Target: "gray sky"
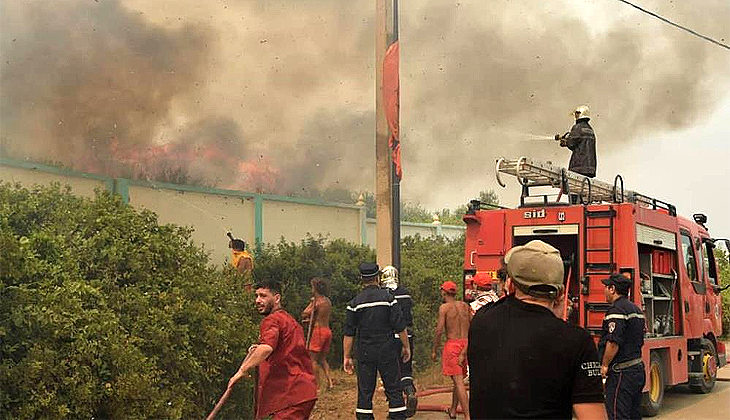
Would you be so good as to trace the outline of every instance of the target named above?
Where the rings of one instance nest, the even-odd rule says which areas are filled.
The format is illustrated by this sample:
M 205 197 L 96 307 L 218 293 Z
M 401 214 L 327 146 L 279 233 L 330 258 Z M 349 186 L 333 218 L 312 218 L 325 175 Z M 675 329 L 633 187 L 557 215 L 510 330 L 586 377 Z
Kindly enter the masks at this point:
M 5 151 L 39 160 L 58 161 L 82 169 L 126 176 L 118 161 L 140 168 L 161 164 L 181 165 L 222 187 L 244 189 L 271 188 L 280 193 L 317 188 L 339 187 L 374 190 L 374 2 L 354 0 L 223 0 L 202 2 L 177 0 L 57 0 L 51 9 L 45 1 L 8 0 L 0 3 L 1 139 Z M 477 1 L 410 0 L 401 2 L 401 123 L 404 165 L 403 198 L 434 209 L 459 206 L 486 189 L 496 189 L 504 203 L 515 204 L 518 192 L 515 181 L 504 191 L 494 182 L 494 160 L 500 156 L 521 156 L 567 164 L 570 155 L 552 142 L 530 138 L 567 131 L 572 123 L 569 112 L 580 103 L 591 105 L 599 152 L 598 177 L 609 181 L 621 172 L 628 188 L 675 203 L 682 214 L 706 211 L 712 233 L 729 236 L 727 172 L 730 110 L 730 52 L 667 25 L 615 0 L 509 0 Z M 730 2 L 724 0 L 693 1 L 642 0 L 640 5 L 726 43 L 730 37 Z

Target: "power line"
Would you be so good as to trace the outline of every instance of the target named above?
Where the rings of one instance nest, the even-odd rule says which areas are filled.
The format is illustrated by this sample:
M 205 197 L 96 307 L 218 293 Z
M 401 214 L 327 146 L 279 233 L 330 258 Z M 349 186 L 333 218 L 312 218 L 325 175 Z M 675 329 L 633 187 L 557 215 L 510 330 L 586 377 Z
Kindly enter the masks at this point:
M 693 30 L 673 22 L 655 13 L 645 9 L 626 0 L 617 0 L 633 7 L 658 19 L 673 26 L 683 30 L 691 34 L 724 48 L 730 50 L 730 46 L 721 42 L 701 34 L 700 34 Z

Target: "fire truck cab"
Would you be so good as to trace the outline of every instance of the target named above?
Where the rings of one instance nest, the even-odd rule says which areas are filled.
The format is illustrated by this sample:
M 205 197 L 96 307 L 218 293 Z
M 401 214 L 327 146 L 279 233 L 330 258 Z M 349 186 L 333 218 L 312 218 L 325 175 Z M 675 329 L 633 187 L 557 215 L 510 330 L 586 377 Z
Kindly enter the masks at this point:
M 490 274 L 498 286 L 497 271 L 501 268 L 504 255 L 512 247 L 538 238 L 560 250 L 565 266 L 564 319 L 587 329 L 598 341 L 604 315 L 608 308 L 601 280 L 616 272 L 622 273 L 633 281 L 629 298 L 644 311 L 646 322 L 643 356 L 647 379 L 644 391 L 643 413 L 648 416 L 657 414 L 662 403 L 665 386 L 687 383 L 695 392 L 708 393 L 714 388 L 718 368 L 726 364 L 724 344 L 716 339 L 722 335 L 722 314 L 721 291 L 714 251 L 718 239 L 711 238 L 705 226 L 706 216 L 698 214 L 691 220 L 678 216 L 673 205 L 624 189 L 619 175 L 612 185 L 549 165 L 521 158 L 517 160 L 500 159 L 497 163 L 498 182 L 503 185 L 499 173 L 515 175 L 523 186 L 519 208 L 487 208 L 477 200 L 471 202 L 464 218 L 466 229 L 464 269 L 464 299 L 469 301 L 476 295 L 471 279 L 477 272 Z M 529 191 L 535 187 L 551 187 L 561 189 L 554 201 L 551 194 L 531 195 Z M 571 198 L 566 202 L 559 199 L 566 196 Z

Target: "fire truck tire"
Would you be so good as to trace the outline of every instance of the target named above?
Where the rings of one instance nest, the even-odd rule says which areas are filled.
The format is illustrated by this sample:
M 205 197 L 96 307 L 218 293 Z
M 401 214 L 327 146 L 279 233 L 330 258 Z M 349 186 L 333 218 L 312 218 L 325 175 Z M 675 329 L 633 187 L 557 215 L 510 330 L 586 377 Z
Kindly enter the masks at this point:
M 665 377 L 664 366 L 660 355 L 656 352 L 651 352 L 650 360 L 649 373 L 647 377 L 649 388 L 647 392 L 643 393 L 642 400 L 642 415 L 648 417 L 654 417 L 659 411 L 663 401 L 665 382 Z
M 690 389 L 694 392 L 704 394 L 711 392 L 715 385 L 717 377 L 717 363 L 718 359 L 716 350 L 713 342 L 707 339 L 703 338 L 701 342 L 702 378 L 696 383 L 690 385 Z

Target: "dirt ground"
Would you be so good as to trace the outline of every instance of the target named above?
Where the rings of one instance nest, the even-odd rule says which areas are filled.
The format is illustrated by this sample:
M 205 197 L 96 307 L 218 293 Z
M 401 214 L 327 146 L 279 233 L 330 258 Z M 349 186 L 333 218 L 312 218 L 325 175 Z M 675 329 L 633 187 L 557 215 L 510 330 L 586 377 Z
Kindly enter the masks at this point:
M 340 369 L 332 373 L 335 384 L 333 390 L 327 391 L 320 387 L 319 397 L 311 418 L 312 420 L 353 419 L 357 401 L 357 387 L 355 375 L 348 375 Z M 416 377 L 416 384 L 419 390 L 439 386 L 448 386 L 450 382 L 449 378 L 444 379 L 439 370 L 440 366 L 436 366 Z M 384 419 L 387 415 L 387 402 L 382 388 L 378 386 L 373 401 L 373 406 L 376 419 Z M 415 418 L 419 418 L 418 414 Z

